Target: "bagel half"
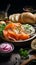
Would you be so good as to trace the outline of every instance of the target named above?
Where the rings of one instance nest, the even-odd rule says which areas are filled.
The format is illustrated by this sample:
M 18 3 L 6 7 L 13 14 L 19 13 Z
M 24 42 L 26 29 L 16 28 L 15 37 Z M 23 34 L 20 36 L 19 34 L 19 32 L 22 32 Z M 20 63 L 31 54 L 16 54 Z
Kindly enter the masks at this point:
M 13 22 L 21 22 L 21 14 L 19 13 L 15 14 L 9 16 L 9 20 L 11 20 Z
M 34 39 L 31 43 L 31 48 L 34 50 L 36 50 L 36 39 Z
M 36 12 L 34 15 L 35 19 L 35 24 L 36 22 Z
M 33 14 L 29 12 L 25 12 L 21 14 L 22 22 L 23 23 L 27 23 L 34 24 L 35 22 L 35 18 Z

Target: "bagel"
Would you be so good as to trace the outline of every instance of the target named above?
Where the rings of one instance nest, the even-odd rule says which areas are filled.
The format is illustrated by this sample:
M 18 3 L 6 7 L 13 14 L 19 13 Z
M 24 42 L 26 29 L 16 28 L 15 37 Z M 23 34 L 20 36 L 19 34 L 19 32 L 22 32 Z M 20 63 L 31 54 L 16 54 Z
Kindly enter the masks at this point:
M 23 23 L 27 23 L 34 24 L 35 22 L 35 18 L 33 14 L 29 12 L 25 12 L 21 14 L 22 22 Z
M 21 22 L 21 14 L 17 13 L 16 15 L 15 13 L 15 21 L 17 22 Z
M 36 39 L 34 39 L 31 43 L 31 48 L 34 50 L 36 50 Z
M 9 21 L 10 19 L 13 23 L 15 21 L 14 16 L 14 14 L 13 14 L 9 16 Z
M 36 12 L 34 15 L 35 19 L 35 24 L 36 22 Z
M 29 12 L 24 12 L 20 14 L 20 13 L 13 14 L 9 16 L 9 20 L 11 20 L 12 22 L 16 22 L 19 23 L 17 22 L 24 23 L 35 24 L 35 18 L 34 14 L 33 14 Z
M 21 14 L 17 13 L 18 14 L 14 14 L 9 16 L 9 20 L 11 20 L 13 22 L 21 22 Z
M 0 24 L 6 24 L 6 22 L 4 21 L 0 21 Z

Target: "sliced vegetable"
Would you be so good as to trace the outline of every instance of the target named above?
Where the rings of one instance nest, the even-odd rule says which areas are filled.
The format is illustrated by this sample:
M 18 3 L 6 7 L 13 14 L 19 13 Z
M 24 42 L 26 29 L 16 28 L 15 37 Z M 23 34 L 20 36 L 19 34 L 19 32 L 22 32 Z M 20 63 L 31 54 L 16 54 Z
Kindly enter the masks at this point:
M 0 45 L 0 52 L 3 53 L 8 53 L 13 51 L 14 50 L 14 46 L 6 42 L 2 43 Z

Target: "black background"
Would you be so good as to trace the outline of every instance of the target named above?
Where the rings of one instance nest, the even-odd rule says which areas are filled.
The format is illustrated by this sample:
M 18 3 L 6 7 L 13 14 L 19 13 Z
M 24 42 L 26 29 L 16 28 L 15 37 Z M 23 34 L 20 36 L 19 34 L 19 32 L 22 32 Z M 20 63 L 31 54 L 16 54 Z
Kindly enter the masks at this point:
M 4 10 L 6 9 L 8 4 L 9 4 L 10 2 L 11 6 L 8 12 L 10 15 L 12 13 L 23 12 L 23 7 L 28 6 L 26 7 L 31 7 L 35 9 L 36 9 L 36 1 L 34 0 L 0 0 L 0 12 L 2 10 L 6 11 Z
M 23 12 L 23 7 L 27 7 L 25 6 L 30 7 L 31 7 L 35 9 L 36 9 L 36 0 L 0 0 L 0 11 L 4 10 L 5 12 L 5 8 L 6 9 L 8 4 L 9 4 L 10 2 L 11 6 L 8 12 L 10 16 L 11 13 L 14 13 L 21 12 L 19 13 Z M 0 65 L 12 65 L 12 63 L 11 62 L 8 62 L 4 63 L 1 64 L 0 62 Z M 31 63 L 31 65 L 32 65 L 32 64 Z

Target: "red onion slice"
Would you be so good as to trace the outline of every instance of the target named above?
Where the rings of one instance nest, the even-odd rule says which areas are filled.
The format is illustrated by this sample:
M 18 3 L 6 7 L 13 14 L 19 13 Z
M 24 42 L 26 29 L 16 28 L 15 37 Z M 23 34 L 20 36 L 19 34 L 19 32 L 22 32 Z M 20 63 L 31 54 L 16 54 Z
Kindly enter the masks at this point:
M 7 53 L 13 51 L 13 48 L 11 44 L 5 43 L 7 44 L 3 43 L 0 45 L 0 52 L 4 52 Z

